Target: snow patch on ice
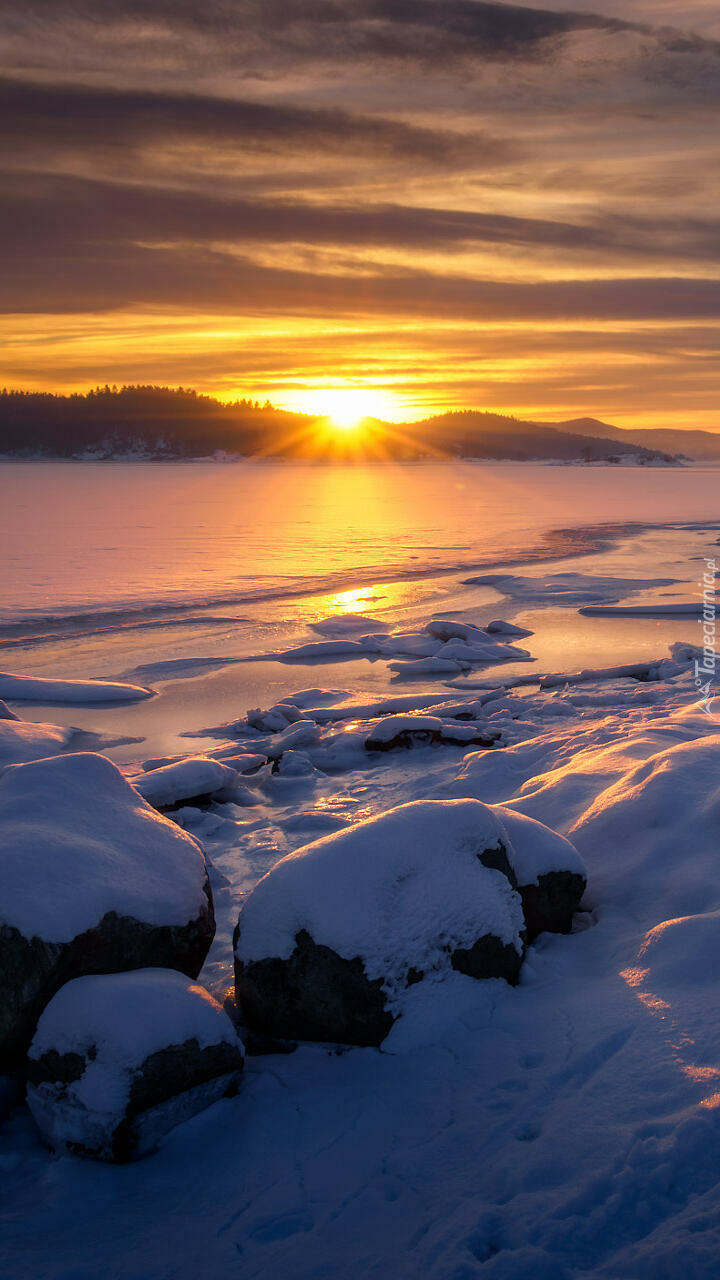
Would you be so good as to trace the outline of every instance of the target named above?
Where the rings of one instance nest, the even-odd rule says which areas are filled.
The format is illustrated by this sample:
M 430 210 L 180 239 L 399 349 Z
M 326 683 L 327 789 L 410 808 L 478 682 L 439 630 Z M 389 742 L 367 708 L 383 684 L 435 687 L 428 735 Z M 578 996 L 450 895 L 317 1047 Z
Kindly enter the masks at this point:
M 104 703 L 137 701 L 154 696 L 154 690 L 130 684 L 85 680 L 56 680 L 39 677 L 25 677 L 0 671 L 0 698 L 40 703 L 58 703 L 68 705 L 100 702 Z

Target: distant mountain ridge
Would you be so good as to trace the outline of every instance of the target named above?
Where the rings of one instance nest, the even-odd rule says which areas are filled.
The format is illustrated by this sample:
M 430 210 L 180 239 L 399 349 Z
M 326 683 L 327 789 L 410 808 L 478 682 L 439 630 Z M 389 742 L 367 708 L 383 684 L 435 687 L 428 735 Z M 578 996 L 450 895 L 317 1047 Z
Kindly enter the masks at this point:
M 720 459 L 720 432 L 691 429 L 683 430 L 664 428 L 637 429 L 616 427 L 593 418 L 578 418 L 551 425 L 561 430 L 584 436 L 604 436 L 611 439 L 687 456 L 699 461 Z
M 367 419 L 359 432 L 338 432 L 326 418 L 295 413 L 245 399 L 228 404 L 189 389 L 147 385 L 98 388 L 85 394 L 59 395 L 8 390 L 0 392 L 0 455 L 16 458 L 179 460 L 225 455 L 338 460 L 356 458 L 399 460 L 446 457 L 525 461 L 600 462 L 652 465 L 677 463 L 677 452 L 689 453 L 690 438 L 701 437 L 701 444 L 707 451 L 711 432 L 630 432 L 587 417 L 555 425 L 473 410 L 454 411 L 403 425 Z M 693 455 L 720 458 L 720 435 L 716 436 L 718 451 Z M 672 449 L 664 439 L 672 436 Z

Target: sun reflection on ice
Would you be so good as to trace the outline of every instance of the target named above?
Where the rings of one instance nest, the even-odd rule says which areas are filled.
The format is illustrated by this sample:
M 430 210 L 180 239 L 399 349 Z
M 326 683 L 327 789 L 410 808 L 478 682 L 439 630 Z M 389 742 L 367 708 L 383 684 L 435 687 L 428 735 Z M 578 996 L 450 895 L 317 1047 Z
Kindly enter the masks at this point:
M 340 613 L 363 613 L 368 610 L 371 603 L 376 602 L 378 598 L 373 588 L 348 589 L 337 593 L 332 598 L 332 604 L 335 610 Z

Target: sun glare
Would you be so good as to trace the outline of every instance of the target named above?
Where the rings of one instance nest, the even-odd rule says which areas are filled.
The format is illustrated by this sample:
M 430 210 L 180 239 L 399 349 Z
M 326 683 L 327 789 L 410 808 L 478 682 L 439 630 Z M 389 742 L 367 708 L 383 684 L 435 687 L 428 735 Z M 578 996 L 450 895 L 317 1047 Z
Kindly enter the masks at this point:
M 397 405 L 391 394 L 360 387 L 345 387 L 321 389 L 312 394 L 308 393 L 306 399 L 307 411 L 326 417 L 335 429 L 342 431 L 351 431 L 356 429 L 364 418 L 375 418 L 391 420 L 397 415 Z

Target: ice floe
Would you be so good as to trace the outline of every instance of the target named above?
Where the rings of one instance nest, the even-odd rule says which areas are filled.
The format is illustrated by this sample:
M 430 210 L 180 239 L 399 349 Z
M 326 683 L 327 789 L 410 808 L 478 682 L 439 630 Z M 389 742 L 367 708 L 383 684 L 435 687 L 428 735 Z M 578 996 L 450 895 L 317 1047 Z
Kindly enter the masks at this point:
M 132 702 L 152 697 L 153 690 L 135 685 L 105 681 L 53 679 L 20 676 L 2 672 L 0 676 L 0 698 L 39 703 L 80 704 L 91 703 Z

